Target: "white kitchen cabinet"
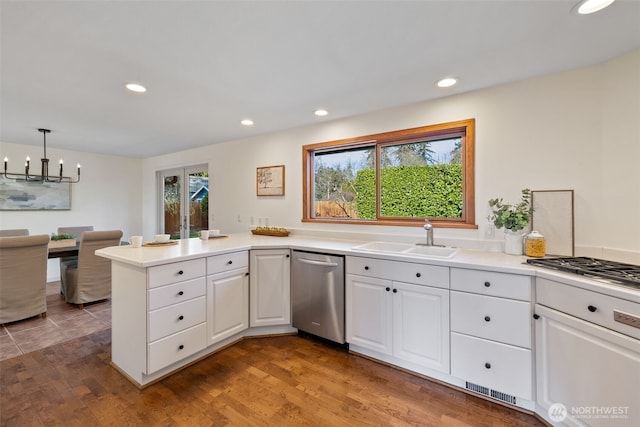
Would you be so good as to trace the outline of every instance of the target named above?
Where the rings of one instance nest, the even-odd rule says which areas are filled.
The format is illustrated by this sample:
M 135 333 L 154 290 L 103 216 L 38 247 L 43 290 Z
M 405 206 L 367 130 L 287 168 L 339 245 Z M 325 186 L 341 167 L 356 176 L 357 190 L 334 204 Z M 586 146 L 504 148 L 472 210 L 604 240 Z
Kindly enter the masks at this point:
M 401 363 L 408 362 L 413 366 L 431 369 L 445 373 L 449 373 L 449 290 L 441 288 L 448 285 L 448 279 L 443 279 L 449 268 L 443 267 L 355 257 L 347 257 L 346 291 L 346 337 L 351 347 L 366 349 L 394 358 Z M 402 282 L 388 279 L 393 271 L 403 271 L 403 278 L 418 281 L 420 284 Z M 430 282 L 430 277 L 438 287 L 428 286 L 424 284 Z
M 290 249 L 260 249 L 250 251 L 250 301 L 249 305 L 250 319 L 250 326 L 255 327 L 291 324 L 290 277 Z
M 451 268 L 451 375 L 464 381 L 469 389 L 512 404 L 518 404 L 520 399 L 525 399 L 533 406 L 533 376 L 531 283 L 532 279 L 528 276 L 469 269 Z
M 444 289 L 430 287 L 399 282 L 393 282 L 393 340 L 394 356 L 413 363 L 443 372 L 449 372 L 449 291 Z
M 211 345 L 245 330 L 249 327 L 249 283 L 247 259 L 243 267 L 215 274 L 208 274 L 207 279 L 207 344 Z M 247 257 L 246 252 L 244 252 L 245 260 Z
M 536 285 L 539 292 L 535 309 L 536 317 L 535 324 L 537 404 L 536 412 L 555 425 L 584 426 L 602 427 L 607 426 L 634 427 L 640 425 L 640 399 L 637 392 L 640 381 L 640 345 L 638 329 L 614 321 L 614 312 L 619 310 L 640 318 L 640 304 L 611 297 L 550 280 L 538 279 Z M 595 324 L 601 320 L 607 327 Z M 568 295 L 573 295 L 570 300 L 564 299 Z
M 393 351 L 392 346 L 393 302 L 389 294 L 392 284 L 390 280 L 347 274 L 346 279 L 346 340 L 349 344 L 361 346 L 385 354 L 392 355 Z

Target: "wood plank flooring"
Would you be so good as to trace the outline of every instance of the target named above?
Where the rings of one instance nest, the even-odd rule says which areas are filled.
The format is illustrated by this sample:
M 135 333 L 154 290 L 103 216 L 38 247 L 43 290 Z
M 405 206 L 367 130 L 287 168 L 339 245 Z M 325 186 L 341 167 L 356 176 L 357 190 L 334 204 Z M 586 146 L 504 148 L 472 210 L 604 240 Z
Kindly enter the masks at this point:
M 290 336 L 249 339 L 223 350 L 143 390 L 139 390 L 110 366 L 110 329 L 108 329 L 0 362 L 0 425 L 5 426 L 347 426 L 538 426 L 545 425 L 532 416 L 524 414 L 430 381 L 396 370 L 306 337 Z

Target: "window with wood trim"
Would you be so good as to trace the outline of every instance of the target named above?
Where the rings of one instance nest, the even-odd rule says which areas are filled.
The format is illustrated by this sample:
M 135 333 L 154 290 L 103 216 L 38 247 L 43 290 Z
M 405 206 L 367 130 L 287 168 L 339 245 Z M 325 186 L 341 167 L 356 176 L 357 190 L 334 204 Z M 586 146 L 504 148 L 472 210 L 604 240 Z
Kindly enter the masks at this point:
M 474 208 L 474 119 L 465 120 L 309 145 L 303 146 L 303 221 L 360 224 L 422 226 L 426 217 L 436 226 L 455 228 L 476 228 Z

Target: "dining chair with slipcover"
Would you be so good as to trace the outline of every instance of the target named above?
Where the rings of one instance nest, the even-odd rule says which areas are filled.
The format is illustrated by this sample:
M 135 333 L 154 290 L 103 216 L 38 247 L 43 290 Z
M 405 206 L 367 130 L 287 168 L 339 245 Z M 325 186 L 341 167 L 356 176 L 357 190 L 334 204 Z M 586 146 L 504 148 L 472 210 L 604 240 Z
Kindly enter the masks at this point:
M 79 241 L 80 236 L 82 232 L 87 231 L 94 231 L 94 226 L 69 226 L 65 227 L 58 227 L 57 232 L 58 235 L 63 234 L 67 234 L 75 236 L 76 240 Z M 63 270 L 63 263 L 77 262 L 77 256 L 72 256 L 60 257 L 60 272 L 61 290 L 61 294 L 63 291 L 63 286 L 62 282 L 64 281 Z
M 24 236 L 28 236 L 29 234 L 29 230 L 27 229 L 3 229 L 5 230 L 0 230 L 0 237 L 5 237 Z
M 95 251 L 109 246 L 119 246 L 123 232 L 119 230 L 109 230 L 105 231 L 83 231 L 79 237 L 79 253 L 76 261 L 61 262 L 61 277 L 62 293 L 68 303 L 78 304 L 82 308 L 82 304 L 111 298 L 111 260 L 95 255 Z
M 24 319 L 38 315 L 46 316 L 47 307 L 46 298 L 47 263 L 49 235 L 20 236 L 8 236 L 0 237 L 0 324 Z

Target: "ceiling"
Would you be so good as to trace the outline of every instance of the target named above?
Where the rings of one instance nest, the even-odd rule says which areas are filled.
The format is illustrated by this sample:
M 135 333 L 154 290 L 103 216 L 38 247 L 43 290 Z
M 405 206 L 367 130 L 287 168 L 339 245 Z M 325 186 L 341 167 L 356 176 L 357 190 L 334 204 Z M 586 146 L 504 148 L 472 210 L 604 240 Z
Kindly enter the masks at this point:
M 48 147 L 142 158 L 321 122 L 432 99 L 598 63 L 640 47 L 640 0 L 619 0 L 601 12 L 583 17 L 570 13 L 577 0 L 497 1 L 482 0 L 412 1 L 8 1 L 0 1 L 1 46 L 0 141 L 42 146 L 42 136 L 36 128 L 50 128 L 53 132 L 47 137 Z M 461 83 L 450 89 L 435 88 L 434 81 L 446 76 L 456 76 Z M 127 91 L 122 84 L 132 81 L 144 84 L 148 90 L 144 95 Z M 331 113 L 321 119 L 312 113 L 321 106 Z M 239 124 L 244 117 L 255 121 L 251 128 Z

